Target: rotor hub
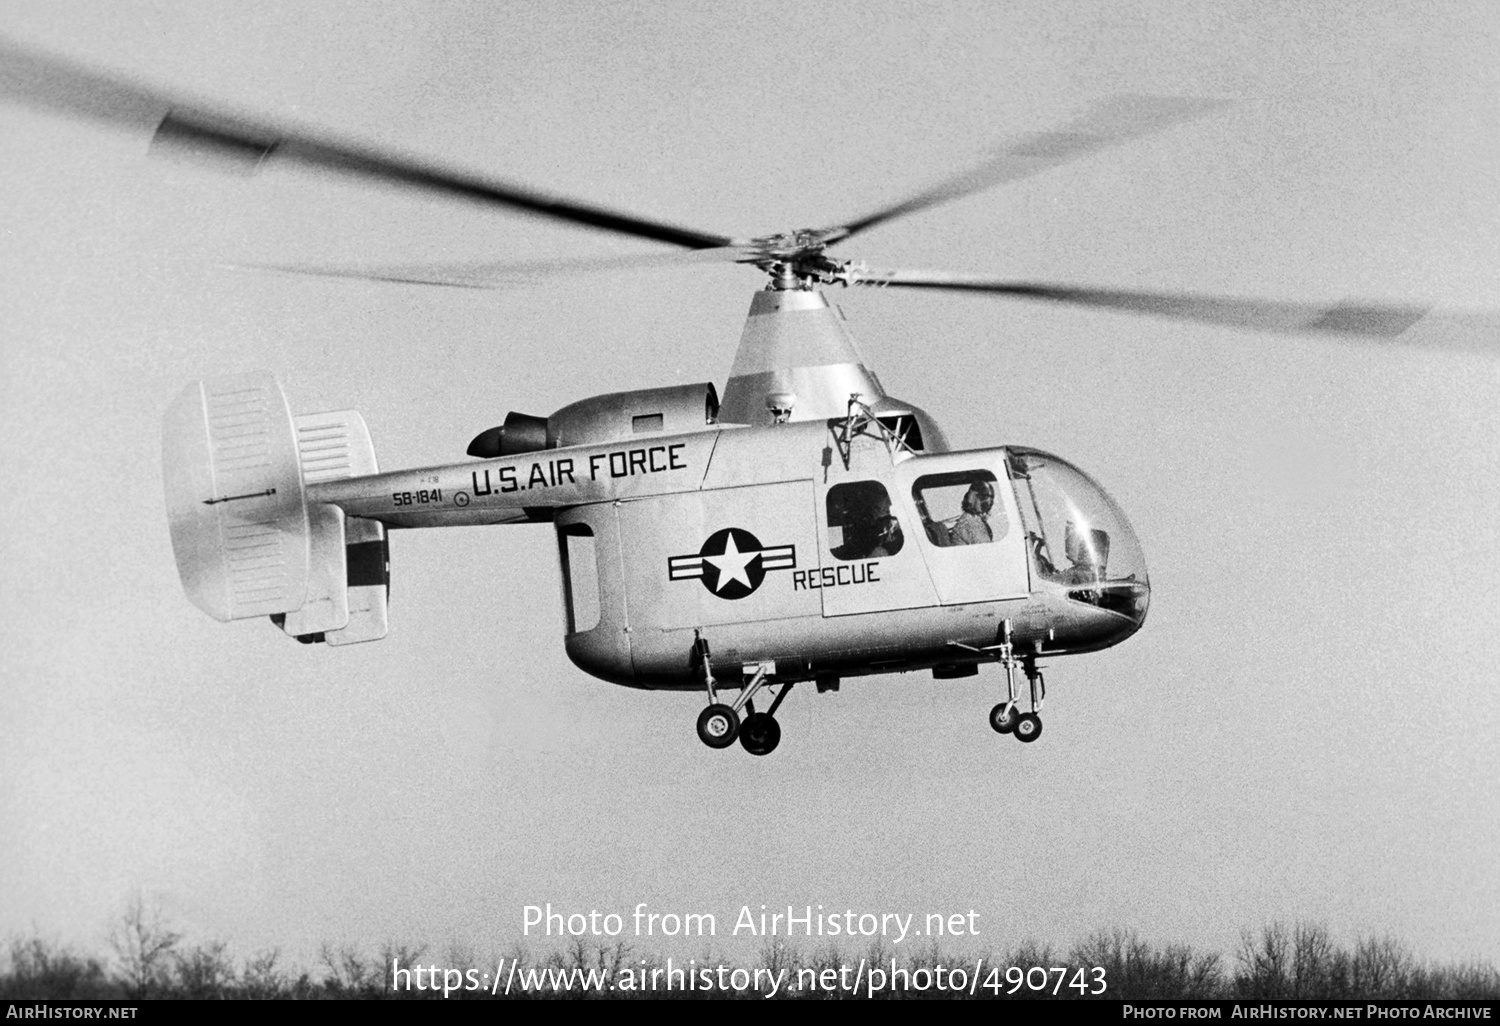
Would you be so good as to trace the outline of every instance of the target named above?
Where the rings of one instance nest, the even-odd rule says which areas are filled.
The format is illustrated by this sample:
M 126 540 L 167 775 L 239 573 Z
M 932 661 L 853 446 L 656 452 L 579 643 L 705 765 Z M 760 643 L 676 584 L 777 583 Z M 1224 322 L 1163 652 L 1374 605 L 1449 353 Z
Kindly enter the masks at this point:
M 751 240 L 752 257 L 745 262 L 752 263 L 770 276 L 769 289 L 777 291 L 808 289 L 820 284 L 850 284 L 851 262 L 832 260 L 825 255 L 826 248 L 844 235 L 840 229 L 802 229 L 771 236 L 766 236 Z

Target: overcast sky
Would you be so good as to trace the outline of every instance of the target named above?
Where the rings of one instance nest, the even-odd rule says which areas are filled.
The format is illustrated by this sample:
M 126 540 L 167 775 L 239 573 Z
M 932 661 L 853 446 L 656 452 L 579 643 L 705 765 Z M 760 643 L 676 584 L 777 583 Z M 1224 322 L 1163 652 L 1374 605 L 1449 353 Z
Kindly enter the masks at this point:
M 634 692 L 588 678 L 565 659 L 555 540 L 545 525 L 400 532 L 393 537 L 392 633 L 375 645 L 303 648 L 261 621 L 219 625 L 187 603 L 173 567 L 160 480 L 160 416 L 185 383 L 205 375 L 269 369 L 300 411 L 357 407 L 368 420 L 383 469 L 460 460 L 470 438 L 514 410 L 541 415 L 596 392 L 725 378 L 758 276 L 737 266 L 614 273 L 498 292 L 388 286 L 226 270 L 224 262 L 542 258 L 655 251 L 627 240 L 305 173 L 237 177 L 146 159 L 144 139 L 0 103 L 0 442 L 9 481 L 0 492 L 0 933 L 41 933 L 99 951 L 109 922 L 139 893 L 194 937 L 310 957 L 319 943 L 507 946 L 519 937 L 523 905 L 717 913 L 723 954 L 750 959 L 760 943 L 724 937 L 741 904 L 919 913 L 977 910 L 981 946 L 998 950 L 1030 937 L 1064 946 L 1103 926 L 1230 953 L 1244 928 L 1306 917 L 1342 939 L 1390 933 L 1430 958 L 1500 958 L 1499 690 L 1500 357 L 1482 325 L 1420 324 L 1409 347 L 1295 339 L 985 299 L 876 291 L 836 296 L 888 391 L 930 409 L 957 447 L 1028 443 L 1079 463 L 1118 498 L 1141 537 L 1154 589 L 1145 629 L 1116 650 L 1052 663 L 1045 737 L 1026 747 L 988 728 L 1001 674 L 941 683 L 924 674 L 851 680 L 839 694 L 792 693 L 774 756 L 708 751 L 692 732 L 701 696 Z M 1215 116 L 869 232 L 843 253 L 881 267 L 949 268 L 1035 279 L 1317 300 L 1363 297 L 1500 310 L 1500 13 L 1480 3 L 726 4 L 12 3 L 0 7 L 0 36 L 206 99 L 711 232 L 745 236 L 830 223 L 884 205 L 981 159 L 999 139 L 1051 127 L 1113 93 L 1184 95 L 1237 101 Z

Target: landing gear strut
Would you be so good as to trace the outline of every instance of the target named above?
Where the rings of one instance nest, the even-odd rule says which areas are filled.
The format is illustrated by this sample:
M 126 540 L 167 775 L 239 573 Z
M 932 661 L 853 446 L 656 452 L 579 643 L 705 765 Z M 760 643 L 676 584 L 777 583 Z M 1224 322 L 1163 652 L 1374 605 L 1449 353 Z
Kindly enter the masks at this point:
M 721 702 L 717 692 L 717 682 L 711 672 L 708 643 L 699 635 L 694 642 L 694 658 L 701 667 L 709 703 L 697 720 L 697 732 L 703 743 L 712 748 L 727 748 L 738 739 L 746 751 L 754 755 L 763 756 L 775 750 L 781 740 L 781 728 L 774 716 L 779 706 L 791 689 L 791 684 L 785 684 L 775 696 L 768 711 L 761 713 L 754 711 L 753 698 L 763 687 L 767 687 L 775 669 L 775 663 L 746 664 L 743 668 L 745 678 L 740 696 L 732 705 Z M 742 710 L 748 713 L 742 722 L 740 717 Z
M 1022 743 L 1034 742 L 1042 734 L 1042 722 L 1039 714 L 1045 697 L 1045 682 L 1034 654 L 1017 655 L 1012 639 L 1011 622 L 1007 619 L 1002 624 L 999 643 L 981 648 L 952 643 L 956 647 L 985 655 L 1000 662 L 1005 669 L 1007 693 L 1006 700 L 995 705 L 989 713 L 990 726 L 999 734 L 1012 734 Z M 1031 711 L 1022 713 L 1017 702 L 1016 669 L 1018 664 L 1027 677 Z
M 1042 723 L 1039 714 L 1045 695 L 1045 681 L 1033 655 L 1024 655 L 1019 659 L 1028 681 L 1032 711 L 1016 716 L 1013 732 L 1017 740 L 1027 743 L 1035 741 L 1042 734 Z
M 724 748 L 733 744 L 739 734 L 740 726 L 737 710 L 720 702 L 717 693 L 717 683 L 712 674 L 708 642 L 699 634 L 694 639 L 693 658 L 701 668 L 709 703 L 699 716 L 697 722 L 697 733 L 704 744 L 712 748 Z

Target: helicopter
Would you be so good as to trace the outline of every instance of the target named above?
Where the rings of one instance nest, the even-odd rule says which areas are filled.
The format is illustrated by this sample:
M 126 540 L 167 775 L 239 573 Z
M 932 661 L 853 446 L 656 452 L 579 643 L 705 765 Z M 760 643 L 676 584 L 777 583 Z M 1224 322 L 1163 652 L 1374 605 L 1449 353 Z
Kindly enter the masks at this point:
M 253 170 L 282 161 L 665 244 L 675 251 L 609 260 L 277 269 L 344 277 L 482 289 L 524 274 L 641 264 L 731 262 L 762 274 L 727 380 L 589 396 L 544 416 L 512 412 L 471 439 L 463 461 L 381 472 L 367 425 L 356 410 L 293 413 L 279 382 L 267 373 L 211 378 L 189 384 L 166 409 L 162 440 L 166 507 L 177 569 L 189 600 L 220 622 L 264 617 L 297 642 L 336 646 L 384 639 L 389 629 L 391 529 L 549 523 L 558 543 L 567 657 L 585 673 L 622 686 L 702 693 L 696 733 L 707 747 L 768 755 L 780 744 L 779 707 L 798 682 L 833 692 L 845 677 L 926 671 L 939 681 L 973 676 L 988 662 L 1004 669 L 1004 696 L 988 711 L 992 729 L 1030 744 L 1041 736 L 1045 661 L 1119 645 L 1143 627 L 1152 595 L 1143 550 L 1122 509 L 1096 480 L 1060 456 L 1016 444 L 954 452 L 937 422 L 919 406 L 886 393 L 828 289 L 872 286 L 977 293 L 1280 331 L 1391 338 L 1416 322 L 1426 308 L 1363 304 L 1333 306 L 1006 280 L 942 272 L 876 269 L 831 255 L 831 248 L 892 220 L 1186 124 L 1221 104 L 1176 98 L 1124 97 L 1098 105 L 1064 127 L 1007 142 L 981 165 L 881 209 L 825 227 L 738 238 L 627 214 L 369 146 L 243 116 L 0 42 L 0 94 L 55 111 L 149 131 L 152 151 L 203 156 Z

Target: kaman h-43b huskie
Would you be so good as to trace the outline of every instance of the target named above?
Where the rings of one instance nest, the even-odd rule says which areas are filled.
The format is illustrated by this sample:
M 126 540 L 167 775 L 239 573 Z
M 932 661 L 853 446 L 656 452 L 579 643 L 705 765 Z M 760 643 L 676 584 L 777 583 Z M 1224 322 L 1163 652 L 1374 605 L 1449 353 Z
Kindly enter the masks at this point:
M 276 380 L 256 374 L 192 383 L 167 411 L 163 458 L 172 539 L 181 579 L 192 602 L 220 621 L 268 617 L 300 642 L 339 645 L 378 639 L 388 632 L 388 529 L 546 523 L 558 538 L 569 658 L 584 672 L 624 686 L 702 691 L 706 700 L 696 728 L 705 745 L 768 754 L 780 741 L 776 710 L 796 682 L 836 690 L 842 677 L 923 670 L 941 679 L 972 676 L 985 661 L 1004 667 L 1005 695 L 989 712 L 993 729 L 1030 743 L 1041 734 L 1042 659 L 1098 651 L 1131 637 L 1143 624 L 1151 594 L 1143 552 L 1121 509 L 1090 476 L 1055 455 L 1013 445 L 953 453 L 937 423 L 917 406 L 887 394 L 859 355 L 843 316 L 820 286 L 872 286 L 978 292 L 1276 330 L 1383 336 L 1400 333 L 1424 312 L 1412 307 L 1304 304 L 1010 281 L 944 273 L 875 270 L 827 255 L 829 247 L 892 219 L 1176 125 L 1215 106 L 1208 102 L 1134 97 L 1104 103 L 1064 129 L 1016 139 L 983 165 L 893 205 L 831 227 L 743 239 L 700 232 L 542 194 L 510 183 L 246 118 L 0 43 L 0 90 L 13 99 L 150 132 L 153 147 L 206 153 L 255 167 L 283 160 L 670 244 L 671 253 L 594 261 L 294 270 L 397 281 L 483 287 L 515 276 L 642 263 L 728 261 L 755 267 L 769 279 L 755 296 L 722 397 L 711 382 L 592 397 L 541 418 L 515 413 L 471 441 L 468 461 L 380 473 L 366 424 L 356 412 L 293 414 Z

